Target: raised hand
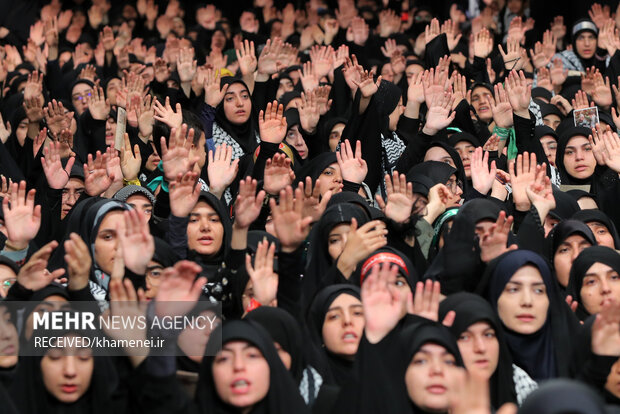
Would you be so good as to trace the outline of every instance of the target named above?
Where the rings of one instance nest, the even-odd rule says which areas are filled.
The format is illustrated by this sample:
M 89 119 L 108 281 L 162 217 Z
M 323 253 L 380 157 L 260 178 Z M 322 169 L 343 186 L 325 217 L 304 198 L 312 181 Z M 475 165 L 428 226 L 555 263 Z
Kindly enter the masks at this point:
M 450 81 L 452 85 L 453 90 L 454 102 L 452 108 L 453 110 L 457 107 L 459 103 L 467 98 L 467 81 L 466 77 L 461 75 L 455 70 L 452 74 Z
M 200 185 L 197 181 L 198 176 L 196 173 L 187 171 L 183 174 L 179 173 L 174 181 L 170 182 L 169 189 L 170 206 L 171 214 L 177 217 L 188 217 L 198 200 L 200 195 Z
M 594 89 L 592 95 L 593 100 L 598 106 L 602 107 L 607 108 L 611 105 L 613 101 L 609 78 L 606 76 L 604 81 L 601 72 L 597 72 L 594 78 Z
M 407 297 L 396 286 L 396 282 L 398 271 L 398 266 L 394 265 L 390 266 L 386 265 L 375 265 L 364 281 L 361 288 L 361 296 L 365 319 L 365 335 L 368 341 L 372 344 L 378 343 L 391 331 L 395 328 L 402 317 L 402 310 L 406 303 Z
M 53 140 L 45 150 L 44 148 L 44 157 L 41 157 L 41 162 L 49 187 L 53 189 L 63 189 L 69 180 L 70 173 L 75 161 L 75 157 L 70 157 L 64 169 L 62 166 L 60 152 L 61 143 Z
M 85 188 L 88 195 L 93 196 L 99 196 L 108 190 L 117 177 L 108 175 L 108 172 L 106 167 L 107 163 L 107 154 L 102 155 L 100 151 L 97 151 L 94 161 L 92 154 L 88 154 L 87 163 L 83 165 L 85 178 Z
M 317 100 L 317 94 L 318 88 L 307 94 L 303 92 L 301 94 L 301 103 L 298 109 L 301 127 L 305 131 L 309 133 L 314 133 L 321 116 Z
M 357 86 L 361 81 L 361 75 L 363 72 L 363 68 L 359 64 L 355 55 L 352 55 L 350 59 L 348 56 L 345 60 L 343 70 L 343 75 L 347 84 L 352 92 L 352 96 L 355 96 L 358 86 Z
M 575 94 L 575 98 L 573 99 L 572 100 L 572 105 L 575 110 L 582 109 L 595 106 L 593 102 L 588 102 L 588 98 L 586 93 L 582 89 Z
M 242 75 L 248 75 L 252 74 L 257 70 L 258 62 L 257 58 L 256 58 L 254 42 L 246 40 L 241 44 L 241 48 L 234 50 L 236 51 L 237 59 Z
M 552 59 L 556 52 L 557 46 L 557 39 L 550 29 L 544 32 L 542 45 L 543 53 L 547 59 L 548 63 Z
M 261 53 L 258 59 L 258 73 L 266 76 L 270 76 L 278 71 L 278 56 L 283 46 L 283 41 L 279 38 L 275 38 L 274 40 L 268 39 L 266 44 Z
M 148 221 L 143 220 L 141 214 L 135 209 L 123 212 L 125 224 L 124 231 L 117 224 L 117 229 L 119 244 L 118 248 L 122 250 L 125 267 L 134 273 L 140 275 L 145 275 L 147 266 L 153 255 L 155 250 L 154 239 L 150 233 Z
M 592 326 L 591 341 L 591 347 L 593 354 L 601 356 L 620 356 L 620 331 L 619 327 L 620 321 L 620 303 L 617 299 L 613 299 L 604 303 Z
M 489 29 L 484 28 L 474 36 L 474 56 L 485 59 L 489 56 L 493 49 L 493 39 L 488 30 Z
M 17 282 L 22 286 L 27 289 L 34 291 L 40 290 L 65 274 L 65 270 L 61 268 L 50 272 L 46 269 L 50 257 L 54 249 L 58 246 L 58 242 L 54 240 L 45 245 L 31 256 L 27 263 L 21 267 L 17 276 Z
M 345 140 L 343 145 L 340 146 L 340 151 L 336 153 L 337 157 L 337 160 L 341 170 L 343 180 L 361 184 L 365 178 L 368 172 L 368 167 L 366 162 L 362 157 L 361 142 L 357 140 L 355 153 L 354 153 L 350 144 L 349 140 Z
M 426 105 L 430 108 L 433 104 L 436 97 L 445 94 L 443 93 L 449 89 L 449 80 L 448 78 L 449 72 L 440 70 L 440 67 L 432 68 L 424 72 L 423 78 L 423 82 Z
M 620 172 L 620 139 L 617 133 L 607 130 L 603 136 L 604 145 L 606 150 L 603 157 L 604 162 L 608 167 L 616 172 Z
M 594 93 L 595 83 L 595 74 L 600 71 L 594 67 L 586 68 L 586 72 L 581 74 L 582 79 L 581 80 L 581 88 L 585 93 L 590 94 Z
M 337 262 L 337 267 L 347 279 L 356 268 L 359 262 L 367 257 L 376 250 L 379 249 L 387 244 L 387 240 L 386 236 L 388 232 L 384 223 L 378 220 L 371 221 L 358 228 L 358 224 L 356 219 L 352 219 L 345 246 Z
M 165 104 L 166 105 L 162 105 L 159 101 L 155 101 L 154 106 L 155 116 L 154 114 L 154 119 L 158 121 L 162 122 L 171 128 L 180 128 L 182 124 L 183 120 L 181 104 L 177 103 L 174 111 L 171 106 L 169 97 L 166 97 Z
M 537 74 L 537 87 L 541 87 L 546 89 L 551 92 L 553 91 L 553 88 L 551 80 L 550 73 L 549 69 L 545 67 L 542 67 L 538 69 Z
M 456 114 L 452 109 L 454 96 L 450 92 L 446 92 L 435 96 L 431 105 L 428 110 L 426 122 L 423 129 L 423 132 L 428 135 L 432 136 L 436 134 L 441 130 L 449 126 L 454 121 Z
M 319 83 L 319 78 L 315 72 L 313 64 L 310 60 L 309 62 L 304 63 L 301 70 L 297 70 L 303 87 L 303 90 L 307 93 L 309 93 L 318 87 Z
M 363 98 L 369 98 L 377 92 L 382 80 L 381 76 L 378 77 L 376 82 L 373 80 L 374 72 L 364 71 L 360 77 L 360 81 L 355 83 L 357 87 L 361 93 Z
M 225 144 L 216 147 L 215 153 L 210 150 L 208 154 L 208 163 L 207 170 L 209 181 L 210 192 L 220 198 L 226 190 L 226 189 L 233 181 L 237 175 L 239 159 L 232 160 L 232 147 Z
M 604 7 L 597 3 L 594 3 L 591 8 L 588 12 L 590 18 L 600 30 L 604 25 L 610 18 L 610 9 L 608 5 L 605 5 Z
M 420 316 L 433 321 L 439 321 L 439 304 L 441 295 L 440 290 L 440 282 L 428 280 L 425 282 L 417 282 L 414 296 L 413 297 L 413 303 L 410 303 L 409 313 L 415 315 Z
M 124 144 L 120 152 L 120 165 L 123 178 L 129 181 L 137 179 L 141 166 L 142 160 L 138 143 L 134 146 L 132 150 L 128 134 L 124 133 Z
M 265 166 L 264 175 L 264 180 L 263 189 L 269 194 L 277 194 L 282 190 L 293 182 L 295 175 L 291 167 L 291 160 L 284 154 L 276 153 L 272 159 L 268 159 Z
M 496 84 L 494 87 L 495 97 L 494 101 L 489 97 L 487 98 L 487 102 L 491 109 L 493 114 L 493 119 L 498 127 L 505 128 L 510 128 L 514 123 L 512 113 L 513 110 L 505 90 L 502 84 Z
M 334 51 L 331 46 L 322 46 L 314 45 L 310 51 L 310 57 L 316 78 L 319 80 L 328 75 L 333 69 Z
M 550 71 L 551 81 L 553 86 L 559 86 L 563 85 L 566 80 L 568 76 L 568 69 L 563 68 L 563 61 L 559 58 L 553 59 L 552 66 Z
M 226 84 L 222 87 L 220 87 L 220 71 L 215 71 L 209 68 L 206 72 L 204 85 L 205 97 L 205 103 L 209 105 L 214 108 L 220 104 L 224 97 L 230 84 Z
M 529 185 L 526 189 L 527 196 L 530 202 L 537 210 L 540 218 L 543 222 L 549 211 L 553 210 L 556 206 L 555 198 L 554 197 L 551 183 L 549 177 L 546 176 L 546 166 L 544 162 L 541 166 L 537 166 L 535 181 Z
M 268 103 L 265 111 L 260 110 L 259 117 L 259 131 L 261 140 L 270 143 L 280 144 L 286 136 L 287 126 L 286 118 L 283 116 L 284 108 L 282 104 L 278 104 L 275 100 L 273 103 Z
M 536 178 L 536 154 L 532 153 L 531 155 L 527 152 L 517 155 L 516 161 L 509 162 L 509 171 L 511 178 L 511 183 L 513 191 L 513 200 L 518 211 L 528 211 L 531 205 L 526 191 L 527 187 L 534 183 Z M 516 166 L 516 174 L 515 171 L 515 164 Z
M 446 34 L 447 38 L 448 47 L 450 51 L 454 50 L 458 44 L 463 34 L 460 33 L 458 24 L 450 19 L 444 22 L 441 27 L 441 32 Z
M 29 100 L 33 98 L 41 99 L 40 105 L 44 104 L 43 103 L 43 98 L 42 94 L 43 86 L 43 74 L 39 74 L 39 72 L 35 70 L 33 73 L 29 74 L 23 92 L 24 96 L 24 100 Z
M 512 216 L 506 217 L 506 211 L 501 211 L 498 216 L 496 223 L 491 226 L 482 236 L 479 243 L 481 252 L 480 255 L 482 261 L 486 263 L 494 259 L 507 251 L 515 250 L 519 247 L 513 243 L 510 247 L 506 247 L 511 227 L 514 220 Z
M 271 306 L 275 305 L 279 280 L 278 275 L 273 269 L 273 264 L 276 246 L 274 242 L 270 244 L 266 239 L 258 243 L 257 249 L 254 258 L 254 265 L 252 265 L 252 258 L 250 254 L 246 254 L 246 260 L 245 264 L 252 286 L 255 300 L 265 306 Z
M 64 242 L 65 253 L 66 253 L 64 258 L 67 265 L 69 280 L 69 290 L 77 291 L 83 289 L 88 286 L 92 262 L 91 254 L 88 247 L 81 237 L 75 233 L 71 233 L 68 240 Z
M 399 174 L 395 170 L 392 177 L 385 175 L 385 182 L 387 194 L 387 205 L 379 193 L 375 196 L 378 204 L 381 209 L 388 218 L 398 223 L 405 223 L 411 216 L 414 204 L 412 188 L 412 183 L 407 183 L 405 174 Z
M 73 116 L 73 111 L 65 114 L 64 109 L 62 102 L 57 102 L 55 99 L 48 103 L 47 108 L 44 108 L 44 114 L 46 122 L 47 127 L 53 136 L 58 136 L 62 130 L 66 129 L 70 127 L 70 121 Z
M 144 141 L 148 140 L 152 135 L 154 119 L 154 104 L 156 100 L 149 93 L 146 98 L 135 105 L 134 110 L 136 111 L 136 115 L 138 119 L 139 137 Z
M 176 65 L 180 80 L 183 83 L 187 83 L 191 82 L 194 77 L 196 73 L 197 66 L 197 62 L 194 58 L 194 53 L 193 48 L 181 48 L 178 56 Z
M 441 34 L 440 23 L 439 25 L 439 20 L 435 18 L 433 18 L 430 23 L 431 24 L 426 25 L 425 30 L 425 38 L 424 38 L 427 45 L 436 37 Z
M 295 198 L 293 198 L 293 191 L 290 186 L 280 192 L 279 202 L 278 205 L 272 197 L 269 201 L 274 227 L 277 236 L 281 243 L 281 248 L 283 252 L 294 252 L 303 242 L 309 233 L 312 217 L 303 217 L 303 196 L 302 192 L 299 188 L 295 190 Z
M 506 71 L 519 70 L 524 66 L 525 62 L 521 59 L 522 53 L 522 49 L 520 46 L 518 41 L 512 39 L 507 42 L 506 48 L 505 52 L 501 44 L 499 46 L 499 50 L 504 62 L 504 64 Z
M 186 260 L 178 261 L 173 267 L 166 268 L 163 273 L 158 292 L 155 299 L 155 313 L 159 316 L 183 316 L 193 308 L 201 294 L 202 288 L 207 282 L 206 277 L 197 277 L 202 269 L 199 265 L 194 262 Z
M 161 137 L 162 158 L 165 180 L 172 181 L 176 179 L 178 175 L 192 170 L 194 166 L 199 160 L 197 156 L 191 157 L 190 152 L 194 138 L 194 131 L 192 127 L 188 132 L 187 124 L 183 124 L 179 129 L 173 128 L 170 133 L 169 144 L 166 144 L 166 139 Z
M 5 198 L 2 205 L 4 216 L 5 225 L 8 234 L 7 239 L 11 247 L 17 250 L 21 250 L 27 247 L 28 243 L 36 236 L 40 228 L 41 222 L 41 205 L 34 205 L 36 190 L 32 189 L 26 193 L 26 182 L 22 180 L 19 184 L 13 183 L 11 187 L 10 204 L 9 199 Z
M 368 39 L 370 30 L 364 19 L 356 16 L 351 20 L 351 26 L 347 30 L 347 37 L 350 33 L 352 37 L 352 41 L 356 44 L 363 47 Z
M 329 201 L 332 195 L 331 189 L 321 196 L 321 181 L 317 180 L 314 187 L 312 185 L 312 181 L 311 177 L 306 177 L 305 186 L 303 182 L 299 182 L 299 188 L 302 192 L 303 196 L 303 206 L 302 217 L 312 217 L 312 222 L 314 223 L 318 221 L 321 217 L 326 208 Z
M 44 112 L 41 106 L 39 98 L 35 97 L 26 100 L 24 97 L 24 101 L 22 105 L 26 114 L 26 116 L 29 122 L 37 124 L 44 118 Z
M 262 190 L 256 194 L 257 186 L 257 181 L 252 179 L 251 177 L 246 177 L 245 179 L 240 181 L 239 191 L 235 205 L 235 214 L 234 227 L 237 228 L 247 229 L 258 218 L 266 195 L 265 191 Z
M 531 86 L 528 86 L 524 73 L 520 70 L 518 74 L 514 71 L 511 71 L 506 81 L 506 92 L 507 90 L 509 100 L 515 114 L 524 118 L 529 118 L 529 107 L 531 96 Z
M 471 176 L 474 189 L 480 193 L 486 195 L 491 189 L 496 176 L 497 170 L 495 161 L 491 161 L 490 169 L 488 161 L 489 157 L 489 152 L 484 152 L 484 156 L 482 147 L 477 147 L 472 155 L 471 166 Z
M 107 120 L 110 112 L 110 105 L 109 101 L 105 97 L 103 89 L 99 86 L 95 86 L 93 89 L 92 95 L 89 102 L 88 109 L 93 119 L 98 120 Z

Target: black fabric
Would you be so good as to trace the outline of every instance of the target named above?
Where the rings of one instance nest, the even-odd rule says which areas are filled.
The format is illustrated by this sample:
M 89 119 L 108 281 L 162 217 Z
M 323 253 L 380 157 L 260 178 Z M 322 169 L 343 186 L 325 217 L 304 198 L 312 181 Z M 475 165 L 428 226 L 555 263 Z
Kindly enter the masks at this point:
M 561 133 L 559 137 L 556 155 L 556 159 L 555 163 L 560 173 L 561 181 L 563 185 L 578 185 L 589 184 L 591 180 L 591 177 L 584 179 L 578 179 L 570 175 L 567 171 L 564 165 L 564 156 L 566 148 L 570 139 L 576 136 L 584 136 L 586 139 L 591 134 L 591 130 L 584 127 L 569 127 Z M 603 167 L 597 166 L 595 170 L 602 170 Z
M 345 284 L 340 284 L 327 287 L 318 292 L 309 309 L 307 317 L 307 334 L 310 342 L 308 350 L 311 365 L 316 368 L 323 378 L 326 384 L 331 385 L 343 385 L 354 378 L 354 361 L 344 359 L 330 353 L 324 345 L 322 333 L 325 317 L 330 306 L 340 295 L 348 294 L 360 300 L 360 289 L 356 286 Z
M 546 321 L 542 328 L 536 333 L 528 335 L 520 334 L 505 327 L 506 333 L 506 339 L 515 364 L 524 369 L 533 379 L 537 381 L 560 377 L 574 376 L 576 371 L 575 362 L 572 358 L 573 344 L 566 338 L 573 338 L 577 337 L 578 322 L 561 297 L 548 264 L 542 257 L 530 251 L 524 250 L 517 250 L 501 255 L 489 264 L 478 289 L 497 312 L 497 302 L 505 286 L 519 269 L 527 265 L 532 265 L 539 270 L 546 288 L 546 293 L 549 300 L 549 308 Z
M 246 314 L 244 319 L 256 322 L 262 326 L 270 335 L 274 342 L 277 342 L 283 350 L 290 354 L 291 358 L 291 366 L 289 370 L 298 384 L 301 380 L 304 364 L 302 344 L 302 333 L 295 319 L 289 313 L 282 309 L 274 307 L 262 306 Z
M 452 174 L 457 175 L 457 169 L 444 162 L 434 161 L 426 161 L 415 166 L 407 172 L 407 176 L 411 176 L 414 174 L 421 174 L 431 179 L 434 185 L 439 184 L 446 184 Z
M 530 394 L 519 409 L 517 414 L 564 414 L 568 413 L 575 414 L 605 414 L 609 412 L 604 408 L 604 403 L 600 396 L 583 383 L 576 381 L 564 379 L 558 379 L 542 384 L 540 388 Z
M 558 220 L 566 220 L 572 217 L 576 213 L 581 210 L 580 209 L 579 205 L 575 199 L 568 194 L 562 191 L 556 187 L 553 187 L 553 195 L 556 201 L 556 207 L 548 213 L 550 216 Z
M 362 285 L 365 278 L 369 276 L 372 270 L 375 265 L 386 265 L 390 267 L 393 265 L 397 265 L 399 274 L 405 277 L 410 288 L 413 294 L 415 291 L 417 282 L 421 280 L 411 260 L 402 252 L 388 245 L 377 250 L 360 262 L 357 268 L 350 278 L 358 287 Z
M 580 235 L 592 245 L 597 245 L 596 240 L 591 230 L 584 222 L 571 219 L 570 220 L 562 221 L 551 230 L 546 239 L 547 245 L 548 246 L 547 253 L 548 259 L 552 261 L 556 253 L 559 246 L 563 242 L 569 237 L 573 235 Z
M 321 174 L 328 166 L 337 162 L 336 152 L 326 152 L 318 155 L 303 166 L 296 175 L 296 183 L 301 182 L 305 182 L 305 177 L 311 177 L 313 185 L 314 185 Z
M 500 320 L 487 301 L 478 295 L 466 292 L 461 292 L 449 296 L 440 303 L 439 314 L 439 320 L 443 320 L 449 311 L 455 311 L 456 316 L 453 324 L 448 328 L 457 341 L 460 335 L 472 325 L 478 322 L 487 322 L 494 330 L 499 346 L 499 358 L 497 367 L 490 380 L 490 391 L 492 407 L 499 408 L 503 404 L 509 402 L 516 403 L 516 394 L 513 378 L 512 357 L 505 338 L 505 333 Z
M 585 320 L 590 314 L 583 305 L 581 297 L 581 289 L 583 284 L 583 280 L 587 272 L 594 263 L 602 263 L 609 266 L 620 275 L 620 254 L 616 251 L 610 248 L 603 246 L 593 246 L 583 250 L 572 264 L 569 281 L 567 288 L 567 294 L 571 295 L 579 304 L 576 313 L 580 320 Z M 620 298 L 612 298 L 616 300 L 620 300 Z
M 225 115 L 222 101 L 216 109 L 215 122 L 235 140 L 242 148 L 246 154 L 252 153 L 257 146 L 256 140 L 256 136 L 258 129 L 258 117 L 254 105 L 252 105 L 250 118 L 243 125 L 235 125 L 228 120 Z M 249 91 L 248 87 L 241 79 L 228 77 L 223 77 L 221 80 L 221 85 L 223 86 L 227 84 L 230 85 L 237 83 L 241 84 Z
M 219 342 L 221 337 L 221 345 L 233 341 L 244 341 L 258 348 L 269 365 L 270 373 L 270 379 L 269 390 L 266 397 L 254 406 L 250 412 L 254 414 L 276 414 L 305 413 L 309 412 L 303 400 L 291 375 L 286 369 L 282 363 L 273 344 L 273 340 L 265 330 L 257 323 L 245 320 L 238 320 L 234 321 L 227 321 L 216 329 L 221 332 L 213 336 L 208 347 L 213 346 L 212 342 Z M 225 404 L 220 398 L 217 392 L 212 369 L 215 357 L 207 356 L 203 360 L 200 370 L 199 380 L 196 395 L 196 401 L 198 412 L 207 414 L 218 413 L 238 413 L 240 409 Z

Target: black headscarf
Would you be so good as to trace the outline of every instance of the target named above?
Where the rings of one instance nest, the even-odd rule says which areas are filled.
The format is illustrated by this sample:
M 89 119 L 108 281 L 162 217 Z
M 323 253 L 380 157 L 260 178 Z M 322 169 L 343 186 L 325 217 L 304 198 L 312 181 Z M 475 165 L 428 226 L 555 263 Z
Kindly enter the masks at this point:
M 576 41 L 578 37 L 582 32 L 587 31 L 593 34 L 596 39 L 598 36 L 598 28 L 589 18 L 583 18 L 576 21 L 573 26 L 571 30 L 571 40 L 573 48 L 574 53 L 581 62 L 584 69 L 589 68 L 595 66 L 602 70 L 605 68 L 604 64 L 599 63 L 595 55 L 587 59 L 583 57 L 578 54 L 578 50 L 576 45 Z
M 365 278 L 369 276 L 374 266 L 378 264 L 390 266 L 395 265 L 398 267 L 398 271 L 406 280 L 412 292 L 415 292 L 417 282 L 421 280 L 412 262 L 405 254 L 390 246 L 386 246 L 375 251 L 365 259 L 361 261 L 351 278 L 354 283 L 359 286 L 364 282 Z
M 253 321 L 259 324 L 269 333 L 273 340 L 279 344 L 283 350 L 289 353 L 291 357 L 291 366 L 289 370 L 297 383 L 301 382 L 304 365 L 302 343 L 302 334 L 298 322 L 286 311 L 281 308 L 262 306 L 247 314 L 244 319 Z
M 216 107 L 215 122 L 235 140 L 243 149 L 246 154 L 253 152 L 257 146 L 256 137 L 258 129 L 258 118 L 256 112 L 255 106 L 252 102 L 252 107 L 250 110 L 250 118 L 243 125 L 235 125 L 228 120 L 225 115 L 223 101 Z M 221 80 L 221 86 L 230 85 L 237 83 L 241 84 L 245 87 L 249 94 L 250 89 L 247 86 L 241 79 L 229 77 L 223 77 Z
M 453 324 L 448 328 L 456 339 L 472 325 L 478 322 L 486 322 L 494 329 L 499 346 L 499 359 L 497 367 L 490 380 L 491 401 L 492 407 L 497 408 L 507 402 L 516 402 L 516 394 L 513 378 L 512 357 L 509 350 L 501 322 L 487 301 L 478 295 L 466 292 L 461 292 L 449 296 L 440 303 L 439 314 L 439 321 L 443 319 L 449 311 L 455 311 L 456 316 Z
M 614 245 L 617 250 L 620 249 L 620 238 L 618 234 L 617 230 L 614 224 L 611 220 L 603 211 L 595 209 L 590 209 L 586 210 L 581 210 L 575 213 L 572 217 L 572 219 L 580 221 L 587 224 L 588 223 L 596 222 L 604 225 L 612 236 L 614 241 Z
M 60 414 L 92 414 L 116 412 L 123 404 L 117 399 L 112 397 L 118 385 L 118 375 L 112 362 L 109 358 L 102 356 L 93 356 L 94 364 L 89 387 L 85 394 L 77 401 L 71 404 L 66 404 L 59 401 L 47 391 L 43 381 L 41 366 L 42 356 L 20 357 L 15 378 L 10 390 L 14 402 L 21 414 L 55 413 Z M 52 331 L 44 332 L 45 337 L 60 337 L 72 334 L 79 336 L 88 336 L 86 332 L 60 330 Z M 39 346 L 36 351 L 32 349 L 29 355 L 41 354 L 47 351 Z M 31 342 L 30 346 L 34 347 L 35 343 Z
M 358 287 L 347 284 L 340 284 L 327 287 L 318 292 L 309 309 L 307 317 L 307 326 L 310 343 L 309 342 L 308 354 L 311 355 L 311 364 L 322 376 L 326 384 L 333 385 L 343 385 L 354 377 L 354 362 L 349 360 L 344 359 L 330 353 L 325 347 L 322 333 L 326 315 L 328 310 L 331 305 L 340 295 L 347 294 L 361 300 L 360 291 Z
M 319 133 L 318 139 L 321 145 L 320 150 L 325 151 L 330 151 L 329 142 L 329 138 L 334 127 L 338 124 L 344 124 L 346 127 L 347 119 L 342 117 L 332 117 L 327 120 L 321 127 Z
M 576 319 L 561 297 L 559 291 L 548 264 L 542 257 L 533 252 L 525 250 L 517 250 L 503 254 L 489 263 L 478 292 L 483 293 L 497 313 L 497 303 L 506 285 L 517 271 L 521 268 L 528 265 L 536 267 L 541 274 L 549 301 L 549 308 L 545 323 L 538 332 L 527 335 L 514 332 L 502 324 L 506 333 L 506 339 L 515 364 L 524 369 L 534 380 L 539 381 L 562 376 L 570 376 L 574 374 L 571 343 L 567 338 L 575 338 L 578 324 Z
M 468 185 L 468 181 L 462 161 L 461 157 L 451 144 L 442 140 L 435 139 L 429 146 L 429 149 L 435 147 L 439 147 L 445 150 L 450 156 L 454 163 L 457 172 L 455 173 L 457 178 L 463 182 L 463 189 L 464 193 Z M 466 133 L 462 133 L 462 134 L 470 135 Z M 454 134 L 457 135 L 462 135 L 460 134 Z
M 569 237 L 576 234 L 580 235 L 593 245 L 597 245 L 596 240 L 591 230 L 584 222 L 571 219 L 560 222 L 556 225 L 547 236 L 548 254 L 548 259 L 552 261 L 561 243 L 565 241 Z
M 408 171 L 407 176 L 414 174 L 421 174 L 431 179 L 434 185 L 439 184 L 445 184 L 450 178 L 450 176 L 454 174 L 458 179 L 458 170 L 446 163 L 437 161 L 425 161 L 413 167 Z
M 318 155 L 314 158 L 306 163 L 299 171 L 296 175 L 296 184 L 300 182 L 305 182 L 305 177 L 311 177 L 313 185 L 314 185 L 321 174 L 328 166 L 337 162 L 336 152 L 325 152 Z
M 582 382 L 574 380 L 562 379 L 557 379 L 544 383 L 540 388 L 529 395 L 518 410 L 518 414 L 563 414 L 567 413 L 576 414 L 607 414 L 603 401 L 599 395 Z
M 607 265 L 620 274 L 620 254 L 611 248 L 603 246 L 593 246 L 583 250 L 572 264 L 569 281 L 567 288 L 567 294 L 572 295 L 573 299 L 578 301 L 578 307 L 576 313 L 580 320 L 585 320 L 590 314 L 583 305 L 581 297 L 581 289 L 585 275 L 592 265 L 596 263 L 602 263 Z
M 290 373 L 285 368 L 274 346 L 272 338 L 258 323 L 246 320 L 234 320 L 225 322 L 216 329 L 219 333 L 212 336 L 207 347 L 213 346 L 212 342 L 217 342 L 221 339 L 221 345 L 233 341 L 245 341 L 258 348 L 269 365 L 270 375 L 269 391 L 264 399 L 256 404 L 251 411 L 252 414 L 279 414 L 302 413 L 309 412 Z M 202 362 L 196 396 L 196 401 L 198 408 L 198 412 L 211 414 L 238 413 L 240 409 L 228 405 L 222 401 L 217 392 L 213 375 L 213 368 L 214 356 L 205 356 Z
M 556 207 L 548 213 L 550 216 L 560 221 L 569 219 L 577 212 L 580 210 L 579 205 L 575 199 L 568 194 L 562 191 L 556 187 L 552 187 L 553 195 L 556 201 Z
M 589 177 L 584 179 L 578 179 L 570 175 L 565 168 L 564 161 L 565 151 L 568 143 L 574 136 L 583 136 L 587 138 L 591 133 L 590 129 L 583 127 L 570 127 L 562 132 L 559 137 L 555 163 L 560 173 L 561 181 L 563 185 L 580 185 L 589 184 L 593 177 Z M 603 168 L 597 165 L 595 171 L 595 175 L 598 169 L 600 172 Z

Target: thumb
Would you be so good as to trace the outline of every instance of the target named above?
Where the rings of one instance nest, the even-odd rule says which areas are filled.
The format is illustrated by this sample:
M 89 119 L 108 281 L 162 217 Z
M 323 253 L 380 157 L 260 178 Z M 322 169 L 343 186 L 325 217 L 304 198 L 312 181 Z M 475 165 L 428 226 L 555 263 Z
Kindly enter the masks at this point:
M 350 232 L 353 232 L 357 230 L 358 226 L 357 220 L 354 218 L 351 219 Z

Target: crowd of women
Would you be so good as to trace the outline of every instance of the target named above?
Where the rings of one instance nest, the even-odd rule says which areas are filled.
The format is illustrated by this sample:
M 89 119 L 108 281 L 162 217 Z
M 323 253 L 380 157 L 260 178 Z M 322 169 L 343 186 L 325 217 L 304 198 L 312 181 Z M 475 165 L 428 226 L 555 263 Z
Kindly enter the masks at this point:
M 620 136 L 620 9 L 617 4 L 528 0 L 455 0 L 434 2 L 407 0 L 274 0 L 195 2 L 191 1 L 30 0 L 0 3 L 0 197 L 0 413 L 363 413 L 540 414 L 620 412 Z M 218 328 L 180 331 L 106 330 L 103 334 L 118 340 L 157 335 L 168 339 L 166 350 L 130 348 L 113 357 L 72 346 L 34 347 L 41 335 L 69 338 L 87 335 L 79 329 L 36 330 L 33 315 L 44 312 L 72 313 L 77 302 L 88 302 L 105 316 L 215 315 L 219 303 Z

